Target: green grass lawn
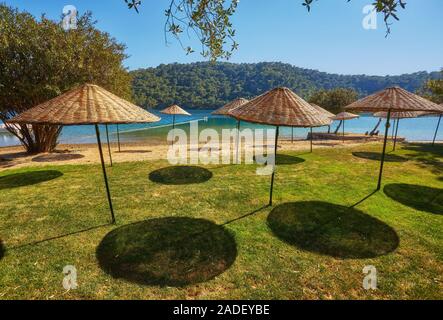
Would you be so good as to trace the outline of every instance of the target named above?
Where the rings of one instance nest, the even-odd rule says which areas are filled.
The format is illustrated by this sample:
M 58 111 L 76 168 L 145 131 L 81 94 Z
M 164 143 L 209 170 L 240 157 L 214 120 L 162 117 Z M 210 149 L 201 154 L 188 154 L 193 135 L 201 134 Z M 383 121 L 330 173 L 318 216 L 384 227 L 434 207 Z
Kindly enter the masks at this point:
M 126 163 L 116 164 L 108 170 L 116 215 L 117 225 L 110 225 L 100 165 L 81 165 L 51 166 L 0 172 L 0 299 L 323 299 L 443 299 L 443 147 L 404 145 L 385 165 L 384 190 L 374 193 L 379 164 L 376 160 L 381 145 L 367 145 L 354 148 L 314 150 L 312 154 L 301 152 L 286 153 L 281 157 L 276 176 L 273 207 L 267 207 L 270 177 L 255 175 L 256 165 L 214 165 L 172 169 L 166 161 Z M 369 291 L 362 288 L 365 265 L 376 266 L 378 274 L 378 290 Z M 68 264 L 77 268 L 78 289 L 69 291 L 64 290 L 62 269 Z

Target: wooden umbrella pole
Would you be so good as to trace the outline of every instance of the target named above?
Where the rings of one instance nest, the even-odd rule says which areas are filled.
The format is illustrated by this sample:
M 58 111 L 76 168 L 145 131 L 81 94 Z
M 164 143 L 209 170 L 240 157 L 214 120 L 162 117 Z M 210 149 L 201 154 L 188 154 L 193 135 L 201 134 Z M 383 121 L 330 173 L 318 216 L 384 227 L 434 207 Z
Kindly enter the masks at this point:
M 433 139 L 432 146 L 436 145 L 435 144 L 436 139 L 439 129 L 440 124 L 441 122 L 442 114 L 440 114 L 437 126 Z
M 377 187 L 377 191 L 381 189 L 382 176 L 386 150 L 387 140 L 389 132 L 390 121 L 391 115 L 391 109 L 389 109 L 387 116 L 387 120 L 386 124 L 384 140 L 380 168 L 378 183 Z
M 239 153 L 240 137 L 240 120 L 237 120 L 237 131 L 236 148 L 236 162 L 234 163 L 238 164 L 239 162 Z
M 173 114 L 173 130 L 175 130 L 175 114 Z M 175 135 L 172 141 L 172 147 L 174 145 L 175 137 Z
M 313 130 L 311 126 L 310 131 L 310 139 L 311 137 L 310 142 L 310 151 L 312 154 L 313 150 Z
M 117 133 L 118 147 L 118 151 L 121 152 L 120 138 L 119 131 L 119 126 L 117 123 Z
M 292 129 L 291 138 L 291 143 L 295 142 L 294 141 L 294 127 L 290 128 Z
M 109 156 L 110 160 L 110 166 L 112 167 L 113 165 L 111 151 L 109 137 L 108 126 L 107 124 L 105 125 L 106 131 L 107 143 Z
M 395 134 L 394 140 L 393 151 L 397 150 L 396 149 L 397 138 L 399 126 L 399 123 L 400 119 L 398 118 L 396 123 Z
M 342 127 L 343 131 L 343 143 L 345 143 L 345 120 L 343 120 L 343 129 Z
M 270 197 L 269 205 L 272 206 L 273 198 L 273 189 L 275 173 L 277 161 L 277 154 L 278 140 L 279 130 L 279 126 L 276 126 L 275 142 L 274 149 L 274 165 L 272 174 L 271 178 Z
M 99 128 L 97 124 L 95 126 L 97 141 L 102 168 L 105 184 L 106 190 L 109 206 L 111 213 L 111 223 L 113 224 L 116 222 L 114 214 L 111 196 L 110 192 L 109 187 L 106 170 L 101 144 Z

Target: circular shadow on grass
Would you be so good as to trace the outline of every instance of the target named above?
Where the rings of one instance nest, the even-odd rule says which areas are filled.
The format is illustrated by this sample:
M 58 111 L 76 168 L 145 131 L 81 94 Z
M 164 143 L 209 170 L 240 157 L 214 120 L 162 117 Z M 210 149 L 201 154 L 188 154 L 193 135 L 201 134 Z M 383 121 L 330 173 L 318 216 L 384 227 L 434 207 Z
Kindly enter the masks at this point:
M 398 247 L 399 241 L 397 233 L 389 225 L 358 210 L 325 202 L 313 201 L 286 203 L 278 206 L 272 210 L 268 217 L 268 224 L 273 233 L 282 240 L 301 249 L 338 258 L 372 258 L 390 253 Z
M 59 153 L 49 153 L 51 154 L 46 154 L 35 157 L 31 160 L 34 162 L 46 162 L 65 161 L 74 160 L 83 158 L 86 156 L 79 154 Z
M 276 159 L 276 165 L 290 165 L 297 164 L 305 162 L 305 159 L 294 156 L 282 154 L 277 154 Z M 261 163 L 261 162 L 256 160 L 255 155 L 253 160 L 259 164 L 266 164 L 266 162 Z M 263 156 L 266 157 L 266 155 Z
M 371 160 L 381 161 L 382 154 L 381 153 L 371 152 L 353 152 L 352 154 L 356 157 Z M 388 162 L 404 162 L 408 161 L 408 159 L 404 157 L 392 154 L 385 154 L 385 161 Z
M 392 199 L 414 209 L 435 214 L 443 215 L 443 189 L 428 187 L 419 185 L 405 184 L 389 184 L 384 187 L 384 193 Z
M 20 187 L 37 184 L 43 182 L 49 181 L 57 178 L 63 175 L 60 171 L 52 170 L 45 170 L 43 171 L 32 171 L 21 173 L 12 174 L 4 176 L 0 176 L 0 190 Z
M 207 181 L 211 179 L 213 175 L 212 172 L 204 168 L 196 166 L 170 166 L 172 167 L 167 167 L 153 171 L 149 175 L 149 179 L 154 182 L 169 185 L 178 185 L 193 184 L 202 183 Z
M 223 227 L 219 226 L 208 220 L 182 217 L 171 217 L 154 219 L 117 228 L 106 235 L 97 248 L 96 254 L 101 268 L 113 277 L 144 285 L 173 286 L 179 287 L 207 281 L 226 271 L 235 261 L 237 254 L 236 242 L 233 235 Z

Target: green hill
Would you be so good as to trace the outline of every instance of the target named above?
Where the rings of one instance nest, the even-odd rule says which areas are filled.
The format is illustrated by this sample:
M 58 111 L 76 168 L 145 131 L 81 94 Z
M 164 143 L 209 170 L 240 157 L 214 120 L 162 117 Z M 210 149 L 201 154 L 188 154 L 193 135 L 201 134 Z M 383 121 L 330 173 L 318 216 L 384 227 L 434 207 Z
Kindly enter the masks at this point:
M 140 69 L 132 71 L 134 98 L 136 103 L 147 108 L 158 108 L 175 103 L 191 109 L 210 109 L 219 107 L 232 100 L 239 97 L 251 98 L 277 86 L 286 86 L 304 98 L 308 98 L 313 92 L 319 89 L 330 89 L 340 87 L 353 88 L 362 96 L 369 94 L 393 85 L 398 85 L 410 91 L 415 91 L 421 87 L 424 82 L 431 78 L 436 78 L 440 77 L 440 72 L 419 72 L 395 76 L 341 75 L 322 72 L 315 70 L 299 68 L 288 64 L 276 62 L 269 62 L 246 64 L 200 62 L 189 64 L 162 64 L 155 68 Z

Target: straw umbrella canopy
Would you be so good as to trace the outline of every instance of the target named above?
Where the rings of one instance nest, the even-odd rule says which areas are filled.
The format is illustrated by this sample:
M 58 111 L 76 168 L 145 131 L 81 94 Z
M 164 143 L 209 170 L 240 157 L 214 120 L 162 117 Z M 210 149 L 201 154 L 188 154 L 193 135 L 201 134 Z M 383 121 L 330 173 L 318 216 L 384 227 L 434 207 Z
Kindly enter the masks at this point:
M 281 87 L 269 91 L 257 97 L 245 104 L 231 111 L 229 115 L 239 120 L 268 125 L 272 125 L 276 127 L 274 150 L 275 159 L 277 155 L 277 147 L 279 131 L 279 126 L 298 127 L 318 127 L 328 125 L 332 122 L 329 118 L 321 114 L 312 106 L 289 89 Z M 276 166 L 274 161 L 274 166 L 271 181 L 269 205 L 272 205 L 272 200 L 273 186 Z
M 319 112 L 327 116 L 328 117 L 333 117 L 336 115 L 332 113 L 316 104 L 313 103 L 309 104 L 313 107 Z
M 342 112 L 340 113 L 329 118 L 332 120 L 342 121 L 343 127 L 343 141 L 344 143 L 345 131 L 345 121 L 348 120 L 359 118 L 359 116 L 358 115 L 347 112 Z
M 244 104 L 250 101 L 244 98 L 238 98 L 226 104 L 222 107 L 212 112 L 213 115 L 222 115 L 229 116 L 231 111 Z
M 175 116 L 178 115 L 185 115 L 190 116 L 191 114 L 186 111 L 179 106 L 175 104 L 161 111 L 160 112 L 164 114 L 172 115 L 173 117 L 173 130 L 175 127 Z
M 413 118 L 415 118 L 429 114 L 427 112 L 413 111 L 406 111 L 404 112 L 392 112 L 391 115 L 391 119 L 394 119 L 394 124 L 392 132 L 392 136 L 394 140 L 394 142 L 393 151 L 397 150 L 396 149 L 397 138 L 399 126 L 400 119 Z M 387 112 L 377 112 L 372 115 L 379 118 L 387 118 Z
M 312 103 L 310 103 L 312 107 L 313 107 L 322 114 L 326 115 L 329 118 L 334 116 L 336 115 L 332 113 L 316 104 Z M 328 125 L 328 134 L 330 130 L 330 125 Z M 311 129 L 311 133 L 312 134 L 312 131 Z M 311 137 L 313 136 L 311 135 Z
M 415 111 L 434 112 L 438 113 L 443 111 L 443 106 L 440 106 L 426 99 L 405 90 L 399 87 L 390 87 L 352 103 L 344 108 L 347 110 L 352 110 L 358 112 L 378 112 L 382 111 L 387 112 L 387 119 L 383 146 L 377 190 L 381 190 L 382 175 L 385 156 L 388 132 L 392 113 L 399 112 Z
M 107 196 L 111 214 L 111 221 L 115 224 L 115 219 L 112 202 L 101 145 L 100 134 L 98 125 L 138 123 L 143 123 L 158 122 L 160 118 L 129 102 L 119 97 L 96 85 L 90 84 L 84 84 L 57 97 L 28 110 L 8 121 L 12 123 L 53 125 L 94 125 L 95 129 Z
M 212 114 L 217 115 L 221 115 L 230 116 L 230 111 L 231 111 L 243 105 L 248 102 L 250 101 L 244 98 L 238 98 L 226 104 L 222 107 L 212 112 Z M 238 163 L 239 143 L 240 122 L 240 120 L 237 120 L 237 129 L 236 150 L 236 163 Z

